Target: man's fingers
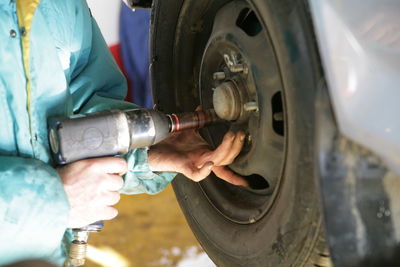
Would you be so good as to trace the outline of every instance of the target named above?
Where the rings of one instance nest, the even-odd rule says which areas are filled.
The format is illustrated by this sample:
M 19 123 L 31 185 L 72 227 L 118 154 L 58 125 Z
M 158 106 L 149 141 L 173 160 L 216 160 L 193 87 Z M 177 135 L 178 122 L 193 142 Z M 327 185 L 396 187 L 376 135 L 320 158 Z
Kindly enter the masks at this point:
M 224 159 L 228 156 L 230 151 L 232 147 L 232 145 L 235 139 L 235 135 L 233 132 L 230 132 L 226 133 L 223 139 L 221 144 L 216 148 L 212 154 L 212 160 L 215 164 L 217 166 L 221 165 L 221 162 L 224 162 Z
M 120 195 L 118 192 L 114 192 L 108 191 L 102 193 L 100 199 L 97 201 L 101 202 L 97 204 L 107 206 L 112 206 L 118 203 L 120 199 Z
M 124 185 L 124 181 L 122 177 L 118 175 L 112 174 L 110 174 L 106 176 L 105 177 L 101 182 L 102 183 L 101 186 L 104 191 L 116 191 L 120 190 L 123 186 Z
M 212 158 L 209 159 L 214 161 L 216 166 L 219 166 L 231 164 L 240 152 L 242 148 L 244 143 L 245 133 L 243 132 L 239 132 L 235 134 L 231 132 L 226 133 L 222 142 L 212 154 Z
M 238 155 L 243 147 L 245 137 L 245 133 L 243 132 L 238 132 L 237 134 L 236 132 L 235 138 L 230 149 L 229 149 L 228 153 L 221 163 L 218 164 L 220 165 L 227 165 L 231 164 Z
M 100 211 L 101 217 L 99 220 L 110 220 L 115 218 L 118 214 L 118 210 L 116 208 L 107 206 L 108 207 L 105 207 Z
M 225 180 L 225 181 L 234 185 L 243 186 L 248 187 L 248 184 L 246 180 L 240 176 L 236 174 L 227 168 L 223 166 L 217 166 L 213 168 L 213 173 L 214 171 L 215 175 L 221 179 Z
M 126 173 L 127 171 L 127 163 L 125 159 L 117 157 L 105 157 L 103 158 L 89 159 L 90 163 L 92 164 L 91 166 L 92 168 L 96 168 L 100 171 L 105 173 L 122 175 Z

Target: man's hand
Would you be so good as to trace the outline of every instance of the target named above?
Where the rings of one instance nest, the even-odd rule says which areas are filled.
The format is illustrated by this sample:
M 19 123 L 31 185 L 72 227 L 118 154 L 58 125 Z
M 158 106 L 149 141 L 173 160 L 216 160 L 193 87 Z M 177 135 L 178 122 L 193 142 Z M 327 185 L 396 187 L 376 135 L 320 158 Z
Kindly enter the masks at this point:
M 110 207 L 119 201 L 120 195 L 117 191 L 122 188 L 124 182 L 121 177 L 127 170 L 127 164 L 125 160 L 121 158 L 109 157 L 104 158 L 92 159 L 78 161 L 57 169 L 58 172 L 63 182 L 66 193 L 71 207 L 68 226 L 70 228 L 77 228 L 85 226 L 100 220 L 109 220 L 115 218 L 119 212 L 115 208 Z
M 247 186 L 247 182 L 241 177 L 224 166 L 231 164 L 240 152 L 243 146 L 245 135 L 243 132 L 234 133 L 229 131 L 224 137 L 222 142 L 214 151 L 210 150 L 209 146 L 199 134 L 196 130 L 189 130 L 181 132 L 175 133 L 165 140 L 151 147 L 148 153 L 149 166 L 152 171 L 167 172 L 178 172 L 195 181 L 199 181 L 207 177 L 212 171 L 220 178 L 232 184 Z

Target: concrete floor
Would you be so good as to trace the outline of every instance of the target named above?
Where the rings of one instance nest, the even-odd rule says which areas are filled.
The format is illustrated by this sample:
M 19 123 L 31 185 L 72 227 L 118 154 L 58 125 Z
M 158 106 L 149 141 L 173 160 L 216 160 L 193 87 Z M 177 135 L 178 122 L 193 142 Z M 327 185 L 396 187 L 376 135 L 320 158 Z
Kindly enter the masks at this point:
M 189 228 L 185 220 L 176 200 L 171 185 L 161 193 L 154 196 L 146 195 L 122 196 L 121 200 L 116 206 L 119 211 L 118 217 L 114 220 L 105 222 L 105 227 L 101 233 L 92 233 L 89 242 L 88 256 L 89 260 L 86 266 L 90 267 L 107 266 L 119 267 L 134 266 L 152 266 L 156 267 L 167 266 L 201 266 L 203 267 L 214 266 L 202 250 Z

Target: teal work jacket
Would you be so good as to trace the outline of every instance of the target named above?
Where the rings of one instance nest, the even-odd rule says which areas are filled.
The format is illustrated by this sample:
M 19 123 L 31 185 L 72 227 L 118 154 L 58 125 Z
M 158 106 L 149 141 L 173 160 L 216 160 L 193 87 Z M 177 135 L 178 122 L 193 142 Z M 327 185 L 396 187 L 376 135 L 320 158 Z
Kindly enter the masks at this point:
M 0 232 L 0 265 L 31 258 L 41 258 L 60 265 L 64 255 L 62 241 L 66 228 L 69 210 L 69 204 L 61 181 L 51 161 L 46 122 L 49 116 L 66 116 L 79 113 L 88 113 L 108 109 L 121 109 L 138 108 L 135 105 L 122 101 L 126 93 L 126 82 L 114 61 L 85 1 L 79 0 L 0 0 Z M 155 174 L 148 169 L 146 149 L 131 150 L 126 156 L 130 170 L 125 177 L 125 184 L 121 192 L 130 194 L 141 193 L 153 194 L 162 190 L 173 178 L 174 174 Z

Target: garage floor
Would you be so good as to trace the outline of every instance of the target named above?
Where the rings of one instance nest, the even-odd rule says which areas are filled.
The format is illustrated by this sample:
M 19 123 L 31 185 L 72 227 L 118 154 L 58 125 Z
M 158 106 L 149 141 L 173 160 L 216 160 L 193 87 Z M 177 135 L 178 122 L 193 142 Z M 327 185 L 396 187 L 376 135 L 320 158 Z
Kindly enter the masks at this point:
M 146 195 L 123 196 L 117 206 L 119 213 L 118 217 L 112 221 L 106 221 L 105 227 L 101 233 L 92 233 L 89 241 L 88 258 L 90 259 L 86 266 L 90 267 L 107 266 L 119 267 L 132 266 L 152 266 L 157 267 L 166 266 L 189 267 L 210 267 L 214 265 L 200 247 L 188 226 L 185 220 L 176 200 L 171 185 L 159 195 L 152 196 Z

